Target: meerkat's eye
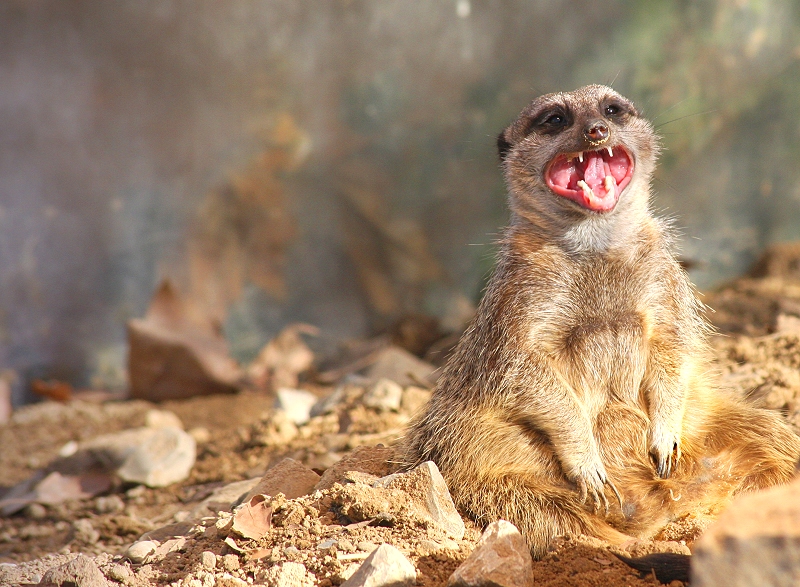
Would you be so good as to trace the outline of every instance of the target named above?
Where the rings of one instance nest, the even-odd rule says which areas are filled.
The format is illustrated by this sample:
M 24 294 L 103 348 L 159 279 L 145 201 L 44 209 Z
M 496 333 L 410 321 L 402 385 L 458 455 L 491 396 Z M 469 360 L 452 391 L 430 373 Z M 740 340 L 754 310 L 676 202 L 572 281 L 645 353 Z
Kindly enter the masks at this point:
M 621 118 L 627 116 L 636 116 L 638 115 L 634 107 L 628 103 L 622 102 L 616 101 L 611 101 L 605 104 L 602 109 L 605 116 L 613 118 Z
M 554 113 L 547 117 L 543 122 L 544 124 L 554 126 L 561 126 L 566 123 L 566 119 L 563 115 L 558 113 Z

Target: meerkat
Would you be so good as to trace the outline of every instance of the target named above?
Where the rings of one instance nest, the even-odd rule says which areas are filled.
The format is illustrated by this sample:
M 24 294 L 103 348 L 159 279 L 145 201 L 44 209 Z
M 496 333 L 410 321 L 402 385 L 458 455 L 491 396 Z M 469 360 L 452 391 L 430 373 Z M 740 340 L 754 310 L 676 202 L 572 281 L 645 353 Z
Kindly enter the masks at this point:
M 504 518 L 519 527 L 536 558 L 542 556 L 556 535 L 584 533 L 621 544 L 633 537 L 652 537 L 670 520 L 699 509 L 718 509 L 736 493 L 785 482 L 791 477 L 800 453 L 800 441 L 778 414 L 756 408 L 715 388 L 709 378 L 708 327 L 690 281 L 672 254 L 669 227 L 650 213 L 650 183 L 659 149 L 656 132 L 630 101 L 606 86 L 590 85 L 571 92 L 548 94 L 535 99 L 499 137 L 498 145 L 512 217 L 500 243 L 498 263 L 474 318 L 442 372 L 426 410 L 411 425 L 401 447 L 401 457 L 408 466 L 432 459 L 439 467 L 459 508 L 481 524 Z

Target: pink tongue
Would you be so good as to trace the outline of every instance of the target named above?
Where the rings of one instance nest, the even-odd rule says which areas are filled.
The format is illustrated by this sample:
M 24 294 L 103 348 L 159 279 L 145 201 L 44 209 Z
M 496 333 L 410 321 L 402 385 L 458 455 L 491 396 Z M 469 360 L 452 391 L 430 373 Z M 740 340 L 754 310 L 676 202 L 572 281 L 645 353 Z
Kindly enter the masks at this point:
M 584 173 L 584 180 L 589 187 L 599 195 L 599 188 L 604 185 L 604 178 L 608 175 L 603 158 L 598 151 L 584 153 L 584 157 L 587 158 Z

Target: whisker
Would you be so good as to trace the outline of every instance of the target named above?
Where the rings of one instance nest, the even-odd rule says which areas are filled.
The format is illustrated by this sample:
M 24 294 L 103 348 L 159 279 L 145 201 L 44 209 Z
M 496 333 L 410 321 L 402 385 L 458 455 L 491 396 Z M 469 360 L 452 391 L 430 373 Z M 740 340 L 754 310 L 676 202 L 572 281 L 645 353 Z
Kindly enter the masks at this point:
M 668 124 L 688 118 L 701 115 L 712 113 L 717 111 L 717 109 L 712 109 L 703 111 L 690 114 L 673 119 L 661 124 L 653 127 L 657 129 L 662 127 Z

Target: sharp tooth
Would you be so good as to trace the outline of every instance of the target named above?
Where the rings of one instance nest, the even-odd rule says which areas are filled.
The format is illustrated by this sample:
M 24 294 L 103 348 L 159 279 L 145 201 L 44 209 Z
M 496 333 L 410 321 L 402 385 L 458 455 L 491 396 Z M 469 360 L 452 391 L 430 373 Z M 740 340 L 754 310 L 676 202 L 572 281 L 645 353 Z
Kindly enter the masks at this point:
M 580 187 L 583 192 L 584 196 L 588 201 L 595 198 L 593 191 L 584 180 L 580 180 L 577 182 L 577 186 Z
M 578 158 L 581 163 L 583 163 L 583 152 L 579 152 L 578 154 Z
M 609 155 L 609 157 L 613 157 L 613 152 L 611 147 L 607 147 L 607 151 Z
M 614 179 L 611 175 L 607 175 L 604 179 L 604 185 L 606 192 L 610 193 L 613 191 L 614 187 Z

